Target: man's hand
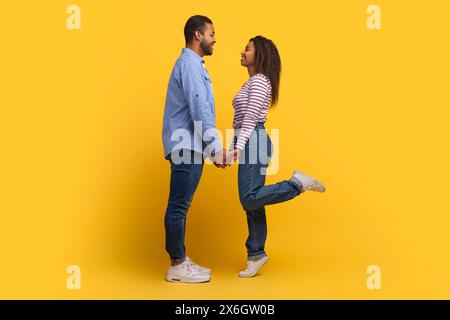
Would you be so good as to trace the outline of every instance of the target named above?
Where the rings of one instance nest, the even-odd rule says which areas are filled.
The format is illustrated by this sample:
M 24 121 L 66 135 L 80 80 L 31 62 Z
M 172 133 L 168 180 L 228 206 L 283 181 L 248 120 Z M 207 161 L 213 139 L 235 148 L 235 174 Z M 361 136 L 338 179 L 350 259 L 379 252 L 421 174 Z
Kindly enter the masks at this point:
M 216 153 L 212 160 L 212 161 L 217 168 L 222 168 L 223 170 L 226 166 L 226 156 L 227 152 L 226 149 L 224 149 L 220 152 Z
M 233 151 L 228 151 L 224 149 L 220 152 L 216 153 L 213 159 L 213 162 L 216 167 L 224 169 L 225 168 L 232 165 L 239 158 L 241 151 L 242 150 L 236 149 L 231 150 Z

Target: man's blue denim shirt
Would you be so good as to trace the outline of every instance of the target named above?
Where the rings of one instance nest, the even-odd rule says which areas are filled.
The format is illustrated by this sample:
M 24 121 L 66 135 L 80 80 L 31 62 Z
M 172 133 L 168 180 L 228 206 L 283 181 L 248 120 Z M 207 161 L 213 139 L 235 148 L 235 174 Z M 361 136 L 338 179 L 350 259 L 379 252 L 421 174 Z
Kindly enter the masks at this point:
M 163 134 L 164 156 L 166 157 L 175 150 L 182 149 L 189 149 L 210 156 L 215 153 L 222 151 L 222 144 L 217 131 L 215 123 L 215 108 L 213 91 L 210 77 L 205 67 L 203 59 L 195 51 L 185 47 L 177 60 L 170 76 L 166 98 L 163 123 Z

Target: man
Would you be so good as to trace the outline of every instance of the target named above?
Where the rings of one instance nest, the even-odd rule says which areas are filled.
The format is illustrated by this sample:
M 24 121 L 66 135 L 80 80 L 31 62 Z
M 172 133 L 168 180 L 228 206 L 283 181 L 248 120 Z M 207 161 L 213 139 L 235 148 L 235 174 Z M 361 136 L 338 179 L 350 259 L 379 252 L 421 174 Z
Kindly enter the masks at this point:
M 175 64 L 169 81 L 164 113 L 163 130 L 163 141 L 165 158 L 170 161 L 171 167 L 170 193 L 165 217 L 166 249 L 170 257 L 171 262 L 166 279 L 172 282 L 180 282 L 193 283 L 206 282 L 211 279 L 211 270 L 197 265 L 185 254 L 185 237 L 186 215 L 201 177 L 204 163 L 204 157 L 208 156 L 217 167 L 224 168 L 225 164 L 226 151 L 222 147 L 215 124 L 215 112 L 214 99 L 210 77 L 205 67 L 203 57 L 212 55 L 213 47 L 216 42 L 213 22 L 205 16 L 196 15 L 187 20 L 184 30 L 186 45 Z

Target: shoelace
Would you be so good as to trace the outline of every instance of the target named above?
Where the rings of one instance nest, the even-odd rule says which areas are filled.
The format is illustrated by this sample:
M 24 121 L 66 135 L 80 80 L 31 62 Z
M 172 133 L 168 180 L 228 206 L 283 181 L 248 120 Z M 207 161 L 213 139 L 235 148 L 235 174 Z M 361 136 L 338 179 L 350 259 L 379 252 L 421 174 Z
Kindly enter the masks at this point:
M 196 264 L 193 260 L 188 257 L 187 259 L 188 263 L 193 269 L 198 271 L 199 272 L 204 272 L 204 269 L 207 269 Z
M 194 268 L 198 267 L 197 266 L 191 259 L 188 264 L 190 266 Z
M 192 265 L 188 264 L 187 263 L 186 268 L 188 272 L 188 274 L 192 274 L 192 270 L 193 271 L 191 266 Z
M 253 267 L 252 269 L 248 263 L 247 266 L 244 271 L 245 273 L 252 272 L 253 271 Z
M 201 268 L 201 267 L 191 260 L 189 260 L 189 264 L 187 265 L 190 265 L 192 268 L 200 270 Z

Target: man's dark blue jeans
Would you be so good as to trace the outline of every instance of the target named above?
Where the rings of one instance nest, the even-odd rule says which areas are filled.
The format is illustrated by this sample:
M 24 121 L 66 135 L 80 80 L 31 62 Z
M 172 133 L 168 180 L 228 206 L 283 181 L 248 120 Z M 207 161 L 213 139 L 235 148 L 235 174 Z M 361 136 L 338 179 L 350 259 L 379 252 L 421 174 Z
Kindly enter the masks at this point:
M 170 161 L 171 168 L 170 189 L 169 199 L 165 216 L 166 249 L 172 261 L 180 262 L 185 260 L 186 256 L 185 249 L 185 240 L 186 216 L 201 177 L 204 163 L 202 154 L 190 150 L 185 149 L 175 152 L 185 159 L 191 160 L 179 163 L 178 159 L 173 159 L 170 154 L 166 159 Z

